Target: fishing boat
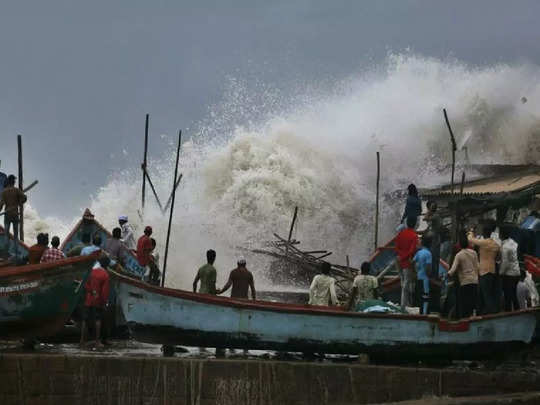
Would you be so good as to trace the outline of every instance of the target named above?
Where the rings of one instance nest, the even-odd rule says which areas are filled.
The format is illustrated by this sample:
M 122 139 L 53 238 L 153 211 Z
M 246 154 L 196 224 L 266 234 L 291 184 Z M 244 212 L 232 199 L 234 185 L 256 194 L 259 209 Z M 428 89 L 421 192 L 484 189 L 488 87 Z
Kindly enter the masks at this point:
M 535 309 L 464 319 L 454 322 L 431 315 L 364 313 L 349 312 L 337 307 L 323 307 L 233 299 L 155 286 L 112 272 L 116 284 L 119 301 L 130 331 L 136 340 L 170 346 L 178 345 L 349 354 L 368 353 L 376 357 L 399 356 L 411 357 L 440 355 L 446 358 L 472 358 L 501 353 L 530 343 L 536 326 L 539 312 Z
M 89 209 L 86 209 L 82 217 L 75 226 L 68 236 L 64 240 L 60 248 L 66 255 L 74 247 L 83 243 L 82 238 L 84 234 L 92 236 L 99 234 L 104 244 L 107 239 L 112 238 L 112 234 L 102 225 L 97 221 Z M 138 261 L 134 253 L 126 249 L 123 258 L 122 256 L 123 269 L 128 273 L 136 277 L 141 278 L 144 276 L 145 269 L 139 265 Z
M 62 328 L 72 313 L 78 302 L 83 290 L 81 286 L 84 282 L 97 258 L 97 254 L 88 256 L 73 258 L 47 263 L 15 267 L 13 266 L 0 268 L 0 339 L 19 339 L 50 336 L 54 334 Z

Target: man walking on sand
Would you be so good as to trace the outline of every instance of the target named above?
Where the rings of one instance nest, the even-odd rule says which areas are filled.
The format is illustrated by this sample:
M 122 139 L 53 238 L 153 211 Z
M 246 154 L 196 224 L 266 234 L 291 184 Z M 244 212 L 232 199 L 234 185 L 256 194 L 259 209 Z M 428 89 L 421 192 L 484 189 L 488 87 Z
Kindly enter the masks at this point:
M 203 294 L 207 294 L 216 295 L 217 291 L 216 286 L 216 282 L 217 272 L 214 266 L 215 258 L 216 260 L 216 252 L 211 249 L 206 252 L 207 264 L 200 267 L 195 278 L 193 282 L 193 292 L 197 292 L 197 286 L 200 280 L 199 293 Z M 216 348 L 216 357 L 223 357 L 225 353 L 223 348 Z M 202 353 L 206 352 L 206 349 L 202 347 L 199 347 L 200 352 Z
M 246 261 L 244 258 L 240 258 L 237 263 L 237 268 L 233 269 L 230 273 L 228 281 L 222 289 L 218 289 L 216 293 L 219 295 L 227 291 L 232 285 L 231 298 L 239 298 L 248 299 L 248 289 L 251 289 L 251 296 L 254 301 L 256 298 L 256 294 L 253 275 L 246 267 Z
M 106 270 L 110 263 L 110 259 L 104 254 L 98 259 L 99 267 L 94 267 L 85 285 L 86 292 L 83 310 L 83 319 L 81 327 L 81 336 L 80 343 L 81 347 L 86 346 L 87 331 L 86 329 L 88 321 L 95 323 L 95 347 L 104 347 L 100 340 L 101 336 L 101 330 L 103 313 L 109 298 L 109 275 Z

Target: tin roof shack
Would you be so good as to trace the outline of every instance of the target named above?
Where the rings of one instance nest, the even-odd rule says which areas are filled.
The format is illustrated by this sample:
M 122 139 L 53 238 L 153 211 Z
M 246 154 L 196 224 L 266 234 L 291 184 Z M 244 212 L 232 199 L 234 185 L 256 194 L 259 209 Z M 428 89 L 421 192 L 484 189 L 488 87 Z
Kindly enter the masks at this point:
M 495 220 L 497 224 L 508 223 L 519 225 L 522 221 L 531 211 L 536 210 L 540 203 L 540 166 L 486 166 L 476 172 L 490 173 L 484 177 L 454 185 L 453 193 L 450 185 L 445 185 L 437 188 L 421 190 L 421 194 L 424 201 L 436 201 L 439 214 L 443 219 L 443 224 L 449 228 L 451 235 L 455 235 L 459 228 L 467 228 L 491 220 Z

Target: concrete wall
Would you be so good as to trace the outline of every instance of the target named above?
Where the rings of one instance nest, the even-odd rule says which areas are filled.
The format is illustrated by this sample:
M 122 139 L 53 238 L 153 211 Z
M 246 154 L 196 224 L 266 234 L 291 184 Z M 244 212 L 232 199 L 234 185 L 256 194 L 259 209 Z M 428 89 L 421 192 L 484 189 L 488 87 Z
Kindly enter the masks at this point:
M 90 404 L 94 405 L 189 404 L 251 405 L 326 404 L 356 404 L 406 400 L 437 396 L 466 396 L 539 390 L 540 375 L 522 372 L 479 372 L 374 366 L 367 365 L 237 360 L 202 360 L 196 359 L 46 355 L 38 354 L 2 354 L 0 358 L 0 405 L 15 405 Z

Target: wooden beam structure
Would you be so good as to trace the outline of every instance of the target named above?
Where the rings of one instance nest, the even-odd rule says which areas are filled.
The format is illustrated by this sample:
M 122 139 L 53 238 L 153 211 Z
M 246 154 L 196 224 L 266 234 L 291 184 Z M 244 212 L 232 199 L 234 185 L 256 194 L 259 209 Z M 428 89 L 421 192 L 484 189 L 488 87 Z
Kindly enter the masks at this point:
M 297 218 L 298 211 L 298 207 L 296 205 L 295 207 L 293 217 L 290 227 L 286 248 L 286 256 L 288 253 L 288 246 L 290 245 L 295 223 Z
M 455 154 L 457 150 L 457 146 L 453 132 L 449 121 L 446 109 L 443 109 L 443 112 L 446 124 L 450 134 L 452 150 L 452 162 L 451 183 L 451 189 L 452 195 L 454 192 L 454 187 L 455 165 Z
M 375 222 L 374 233 L 375 231 L 374 240 L 374 249 L 376 250 L 378 247 L 378 241 L 379 219 L 379 203 L 380 181 L 380 153 L 376 152 L 377 165 L 376 186 L 376 203 Z
M 182 135 L 182 131 L 180 129 L 178 136 L 178 142 L 176 159 L 174 175 L 172 194 L 172 199 L 170 207 L 170 211 L 166 241 L 164 261 L 163 267 L 163 271 L 161 284 L 163 288 L 165 281 L 166 270 L 168 255 L 170 239 L 171 229 L 175 199 L 176 191 L 176 187 L 178 172 L 178 168 L 180 152 Z
M 17 135 L 18 153 L 18 186 L 21 191 L 24 189 L 23 184 L 23 162 L 22 139 L 22 135 Z M 24 206 L 22 203 L 19 208 L 19 239 L 24 242 Z
M 148 142 L 149 120 L 149 114 L 146 114 L 145 125 L 144 149 L 142 168 L 143 170 L 142 189 L 142 193 L 141 210 L 144 215 L 145 199 L 146 186 L 146 182 L 147 174 L 146 176 L 147 160 Z
M 148 170 L 143 169 L 145 175 L 149 183 L 154 196 L 159 207 L 162 212 L 163 210 L 163 208 L 161 203 L 154 186 L 152 181 L 147 171 Z
M 162 210 L 164 214 L 167 211 L 171 202 L 173 193 L 171 192 L 167 201 L 165 205 Z M 181 172 L 180 174 L 177 181 L 175 186 L 174 189 L 176 191 L 183 177 L 183 175 Z

